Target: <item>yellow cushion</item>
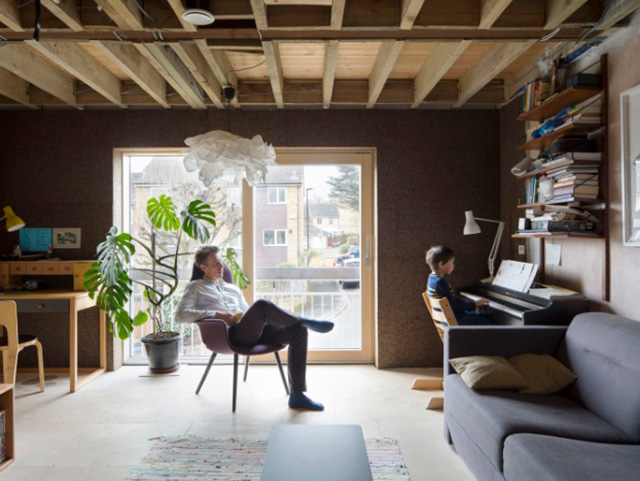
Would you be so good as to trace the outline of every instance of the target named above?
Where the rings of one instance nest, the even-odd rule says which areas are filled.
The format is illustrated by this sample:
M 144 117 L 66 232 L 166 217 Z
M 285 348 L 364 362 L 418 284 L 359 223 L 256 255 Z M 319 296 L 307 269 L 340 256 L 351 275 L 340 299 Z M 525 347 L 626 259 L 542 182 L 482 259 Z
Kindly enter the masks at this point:
M 572 383 L 577 379 L 576 375 L 553 356 L 545 354 L 522 354 L 507 359 L 511 364 L 527 381 L 527 386 L 518 392 L 525 394 L 553 394 L 563 389 Z
M 519 389 L 527 387 L 527 381 L 504 357 L 496 356 L 469 356 L 452 359 L 449 361 L 452 366 L 470 388 L 477 389 Z

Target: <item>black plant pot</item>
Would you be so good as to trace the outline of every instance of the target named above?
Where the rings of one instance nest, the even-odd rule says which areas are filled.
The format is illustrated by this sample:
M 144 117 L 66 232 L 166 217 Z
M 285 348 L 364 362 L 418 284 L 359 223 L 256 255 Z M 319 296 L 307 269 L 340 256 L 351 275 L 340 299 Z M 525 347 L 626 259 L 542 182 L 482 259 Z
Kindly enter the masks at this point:
M 151 372 L 160 374 L 174 372 L 179 368 L 178 360 L 180 349 L 180 342 L 182 339 L 182 335 L 178 333 L 169 333 L 174 335 L 170 337 L 160 337 L 156 338 L 151 334 L 144 336 L 141 340 L 145 347 Z

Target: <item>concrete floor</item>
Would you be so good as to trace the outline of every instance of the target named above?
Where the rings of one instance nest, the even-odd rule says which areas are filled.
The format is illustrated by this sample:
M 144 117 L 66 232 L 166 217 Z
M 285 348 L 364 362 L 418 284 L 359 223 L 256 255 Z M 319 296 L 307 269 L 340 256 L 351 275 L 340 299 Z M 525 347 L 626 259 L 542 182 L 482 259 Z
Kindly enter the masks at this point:
M 442 434 L 442 412 L 424 410 L 429 393 L 410 390 L 414 378 L 438 374 L 437 370 L 411 369 L 377 371 L 373 366 L 323 366 L 309 366 L 308 379 L 309 395 L 326 404 L 325 412 L 304 412 L 287 409 L 284 390 L 276 366 L 251 366 L 247 383 L 239 386 L 237 413 L 231 414 L 232 366 L 214 366 L 199 396 L 193 394 L 205 366 L 183 366 L 177 376 L 149 377 L 145 367 L 124 367 L 114 373 L 107 373 L 74 394 L 68 394 L 68 378 L 48 376 L 45 394 L 36 393 L 38 386 L 33 374 L 19 374 L 16 392 L 16 462 L 0 474 L 3 481 L 21 480 L 38 481 L 119 481 L 143 458 L 157 437 L 188 434 L 215 437 L 242 437 L 267 440 L 272 425 L 280 423 L 330 424 L 361 424 L 365 437 L 390 437 L 398 441 L 413 481 L 441 480 L 470 481 L 474 478 L 452 448 L 445 443 Z

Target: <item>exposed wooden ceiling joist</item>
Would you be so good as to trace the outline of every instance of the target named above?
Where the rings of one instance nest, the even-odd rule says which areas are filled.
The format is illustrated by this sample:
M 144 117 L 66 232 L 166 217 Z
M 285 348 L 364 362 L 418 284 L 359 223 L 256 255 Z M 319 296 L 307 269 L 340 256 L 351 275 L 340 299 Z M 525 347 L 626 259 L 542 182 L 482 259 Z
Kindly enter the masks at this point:
M 480 22 L 478 28 L 483 29 L 488 29 L 493 25 L 507 7 L 511 4 L 513 0 L 481 0 Z
M 264 0 L 251 0 L 251 5 L 257 29 L 263 31 L 268 28 L 267 15 L 267 10 L 265 5 Z
M 182 42 L 173 46 L 173 48 L 186 67 L 190 70 L 191 73 L 196 79 L 212 101 L 218 108 L 223 108 L 223 101 L 221 98 L 221 86 L 198 47 L 194 43 Z
M 334 0 L 331 9 L 331 16 L 330 25 L 332 30 L 341 30 L 343 23 L 344 13 L 346 0 Z
M 184 65 L 179 62 L 181 61 L 166 49 L 170 48 L 154 44 L 144 44 L 146 45 L 135 44 L 138 51 L 144 56 L 187 103 L 194 109 L 203 109 L 207 107 L 200 95 L 195 89 L 198 88 L 186 74 Z
M 80 46 L 67 42 L 60 43 L 52 42 L 39 42 L 34 40 L 26 42 L 32 47 L 49 60 L 58 65 L 75 77 L 80 80 L 118 106 L 125 108 L 120 96 L 121 81 L 114 75 L 100 62 Z
M 325 43 L 325 53 L 323 69 L 323 83 L 322 87 L 323 97 L 323 108 L 329 108 L 331 102 L 333 91 L 339 47 L 339 42 L 334 40 Z
M 424 4 L 425 0 L 402 0 L 402 8 L 400 25 L 400 29 L 407 30 L 412 28 L 417 17 Z
M 540 58 L 536 56 L 529 61 L 522 64 L 522 66 L 505 78 L 505 99 L 510 99 L 523 85 L 536 79 L 541 75 L 537 64 Z M 551 43 L 545 48 L 549 50 L 553 55 L 562 44 L 560 43 Z
M 193 32 L 197 32 L 197 27 L 193 23 L 185 21 L 182 17 L 182 14 L 185 10 L 183 0 L 167 0 L 172 9 L 179 20 L 182 26 L 186 31 Z
M 0 0 L 0 23 L 2 23 L 12 30 L 14 31 L 21 32 L 24 30 L 21 25 L 20 14 L 15 1 L 13 0 Z
M 529 48 L 537 42 L 529 41 L 527 42 L 518 42 L 492 45 L 486 52 L 459 80 L 459 90 L 460 92 L 458 100 L 453 106 L 460 107 L 476 93 L 480 90 L 499 73 Z
M 116 24 L 121 28 L 139 30 L 143 28 L 142 14 L 140 10 L 136 5 L 135 0 L 94 0 Z
M 612 6 L 602 23 L 598 28 L 600 30 L 606 30 L 612 27 L 627 16 L 640 7 L 640 0 L 628 0 L 619 2 Z
M 41 0 L 43 6 L 68 26 L 71 30 L 79 32 L 83 30 L 83 28 L 77 7 L 77 0 Z
M 278 108 L 284 108 L 283 85 L 283 78 L 282 67 L 277 43 L 273 42 L 263 42 L 263 47 L 271 85 L 276 104 Z
M 204 40 L 196 40 L 195 43 L 217 79 L 221 86 L 232 85 L 237 87 L 238 83 L 238 80 L 225 52 L 221 51 L 212 51 L 208 46 Z M 234 107 L 239 108 L 240 104 L 237 97 L 231 102 Z
M 381 46 L 369 80 L 369 95 L 367 108 L 373 108 L 402 50 L 404 46 L 404 42 L 392 41 L 385 41 Z
M 411 108 L 419 107 L 427 96 L 440 81 L 471 43 L 470 41 L 464 41 L 459 43 L 448 43 L 438 44 L 427 58 L 414 80 L 415 90 L 415 96 Z
M 146 92 L 153 99 L 159 104 L 166 108 L 170 107 L 166 97 L 166 82 L 153 65 L 132 45 L 119 42 L 93 42 L 99 49 L 104 54 L 130 78 Z
M 76 106 L 75 93 L 75 81 L 56 67 L 41 58 L 26 45 L 6 45 L 0 49 L 0 66 L 19 76 L 24 80 L 36 86 L 62 100 L 71 106 Z
M 544 28 L 549 29 L 554 29 L 560 25 L 567 18 L 587 2 L 589 0 L 546 0 L 546 22 Z
M 29 88 L 29 83 L 6 70 L 0 67 L 0 94 L 28 107 L 35 108 L 30 103 L 28 92 Z

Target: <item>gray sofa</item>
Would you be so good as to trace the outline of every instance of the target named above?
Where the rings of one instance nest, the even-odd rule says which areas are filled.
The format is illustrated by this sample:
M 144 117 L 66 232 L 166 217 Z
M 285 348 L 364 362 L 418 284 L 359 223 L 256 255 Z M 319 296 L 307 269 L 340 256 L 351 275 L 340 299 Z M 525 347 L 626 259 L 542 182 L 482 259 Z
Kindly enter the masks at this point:
M 448 330 L 445 339 L 444 363 L 445 377 L 445 438 L 453 446 L 479 481 L 565 481 L 640 480 L 640 322 L 604 313 L 585 313 L 577 316 L 568 327 L 535 326 L 525 327 L 459 327 Z M 524 395 L 513 391 L 475 390 L 469 389 L 449 364 L 448 359 L 471 355 L 496 355 L 509 357 L 523 353 L 554 354 L 578 376 L 577 381 L 563 392 L 552 395 Z

